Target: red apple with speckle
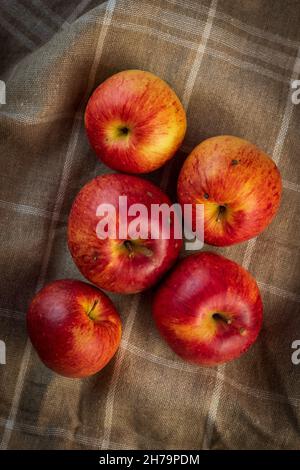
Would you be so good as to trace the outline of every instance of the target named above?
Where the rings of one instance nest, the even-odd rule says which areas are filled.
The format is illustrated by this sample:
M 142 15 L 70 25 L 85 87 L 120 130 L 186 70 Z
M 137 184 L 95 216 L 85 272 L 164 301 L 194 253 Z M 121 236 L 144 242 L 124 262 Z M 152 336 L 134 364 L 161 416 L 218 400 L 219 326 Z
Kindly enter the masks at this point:
M 204 204 L 204 241 L 209 244 L 219 246 L 226 246 L 245 241 L 258 235 L 268 226 L 274 217 L 279 207 L 282 189 L 281 177 L 277 166 L 267 154 L 246 140 L 232 136 L 218 136 L 207 139 L 197 146 L 186 159 L 180 173 L 178 183 L 178 198 L 181 204 L 193 204 L 193 230 L 196 226 L 196 215 L 195 204 Z
M 48 284 L 38 292 L 31 302 L 27 315 L 27 330 L 32 343 L 40 358 L 46 366 L 62 376 L 77 378 L 90 376 L 101 370 L 112 358 L 118 349 L 121 338 L 121 319 L 112 302 L 106 295 L 95 287 L 80 281 L 67 279 L 65 280 L 58 280 Z
M 110 168 L 128 173 L 145 173 L 150 172 L 160 167 L 173 156 L 183 140 L 186 130 L 186 117 L 185 112 L 180 101 L 175 93 L 166 82 L 149 72 L 138 70 L 125 70 L 110 77 L 97 87 L 88 102 L 85 114 L 85 126 L 90 143 L 99 158 Z
M 99 287 L 109 291 L 127 294 L 140 292 L 154 285 L 172 265 L 178 256 L 183 240 L 175 238 L 174 224 L 178 220 L 176 215 L 170 218 L 170 234 L 169 238 L 163 236 L 164 225 L 161 218 L 158 222 L 151 215 L 151 206 L 164 204 L 168 209 L 172 203 L 162 190 L 150 182 L 135 176 L 120 174 L 106 174 L 95 178 L 86 184 L 76 197 L 70 212 L 68 224 L 68 244 L 73 260 L 83 275 L 91 282 Z M 98 231 L 99 225 L 105 218 L 99 215 L 99 207 L 107 207 L 109 205 L 115 209 L 116 219 L 116 233 L 100 239 Z M 147 222 L 147 233 L 133 238 L 130 234 L 130 224 L 136 220 L 136 215 L 130 215 L 128 210 L 136 204 L 141 204 L 148 211 L 143 220 Z M 126 221 L 120 217 L 120 198 L 127 196 L 127 204 Z M 157 238 L 152 237 L 153 232 L 157 232 Z M 121 237 L 120 229 L 125 232 Z
M 206 366 L 213 366 L 230 361 L 244 354 L 255 341 L 262 325 L 263 308 L 260 293 L 255 280 L 247 271 L 236 263 L 222 256 L 208 252 L 202 252 L 190 256 L 182 260 L 161 286 L 155 296 L 153 306 L 153 313 L 156 324 L 162 336 L 173 350 L 185 360 Z

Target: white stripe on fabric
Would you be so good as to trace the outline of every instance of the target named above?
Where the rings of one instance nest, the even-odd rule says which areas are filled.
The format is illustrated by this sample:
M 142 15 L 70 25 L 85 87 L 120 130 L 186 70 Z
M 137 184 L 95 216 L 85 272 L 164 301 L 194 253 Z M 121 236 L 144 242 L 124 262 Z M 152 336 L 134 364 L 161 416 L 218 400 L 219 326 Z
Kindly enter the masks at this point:
M 194 61 L 185 86 L 182 98 L 182 104 L 186 111 L 188 111 L 188 109 L 198 72 L 201 66 L 207 44 L 209 38 L 211 33 L 213 21 L 217 6 L 217 0 L 213 0 L 208 14 L 208 18 L 203 31 L 200 44 L 199 43 Z M 170 178 L 171 171 L 173 164 L 172 160 L 168 162 L 164 170 L 161 183 L 163 189 L 166 189 Z
M 298 49 L 299 45 L 299 42 L 293 40 L 270 32 L 243 22 L 238 19 L 220 11 L 215 14 L 217 19 L 225 22 L 235 28 L 239 29 L 248 33 L 256 37 L 264 39 L 271 42 L 283 45 L 287 47 Z M 193 3 L 187 0 L 183 2 L 180 0 L 166 0 L 168 3 L 177 5 L 190 10 L 190 11 L 201 12 L 201 11 L 206 12 L 208 11 L 209 7 L 208 7 L 199 3 Z
M 0 426 L 11 428 L 14 430 L 30 434 L 32 434 L 44 437 L 51 437 L 64 439 L 84 445 L 87 447 L 92 447 L 99 450 L 99 439 L 77 433 L 74 434 L 69 430 L 54 426 L 43 427 L 41 426 L 24 423 L 14 423 L 14 426 L 12 428 L 12 423 L 0 417 Z M 130 450 L 132 448 L 128 445 L 119 443 L 111 442 L 111 445 L 119 449 L 126 449 Z
M 215 379 L 217 379 L 236 390 L 256 398 L 269 401 L 272 401 L 284 404 L 290 404 L 296 407 L 300 407 L 300 398 L 292 397 L 287 397 L 281 394 L 251 387 L 239 383 L 224 374 L 221 370 L 190 364 L 183 361 L 177 361 L 164 358 L 144 350 L 129 343 L 124 344 L 121 341 L 121 348 L 125 348 L 127 351 L 136 356 L 159 365 L 169 368 L 201 376 L 203 375 Z
M 44 218 L 51 219 L 53 216 L 57 221 L 60 214 L 56 213 L 51 213 L 51 211 L 49 211 L 39 208 L 34 207 L 26 204 L 9 202 L 9 201 L 0 200 L 0 208 L 7 209 L 22 213 L 23 214 L 36 216 Z
M 290 83 L 290 79 L 285 75 L 274 72 L 260 65 L 248 62 L 229 55 L 223 52 L 218 51 L 211 47 L 206 47 L 206 54 L 231 64 L 241 69 L 250 70 L 279 82 Z M 128 22 L 113 20 L 112 26 L 129 31 L 138 32 L 158 37 L 163 40 L 191 50 L 197 50 L 198 46 L 196 43 L 173 35 L 169 33 L 165 33 L 160 30 L 146 26 Z
M 62 26 L 62 28 L 64 28 L 69 25 L 76 20 L 87 7 L 91 2 L 93 0 L 82 0 L 72 11 L 72 12 L 64 22 Z M 101 8 L 103 5 L 104 7 L 107 2 L 104 2 L 106 3 L 101 4 Z
M 123 348 L 118 351 L 114 368 L 110 384 L 106 402 L 104 424 L 104 434 L 102 442 L 101 449 L 105 449 L 109 448 L 112 428 L 113 418 L 114 403 L 115 397 L 118 381 L 125 356 L 126 349 Z M 122 337 L 122 343 L 126 345 L 128 343 L 138 309 L 141 298 L 141 294 L 135 296 L 132 300 L 129 311 L 124 330 Z
M 283 69 L 288 70 L 292 69 L 295 58 L 295 54 L 288 54 L 255 42 L 249 40 L 241 42 L 240 36 L 232 33 L 222 27 L 214 25 L 214 28 L 210 36 L 211 40 L 237 51 L 241 54 L 250 58 L 255 58 Z M 148 4 L 140 3 L 137 8 L 126 4 L 118 6 L 118 11 L 129 17 L 146 18 L 158 23 L 178 30 L 182 32 L 198 36 L 205 25 L 205 21 L 198 18 L 192 18 L 182 14 L 165 10 L 163 11 L 153 8 L 147 9 Z

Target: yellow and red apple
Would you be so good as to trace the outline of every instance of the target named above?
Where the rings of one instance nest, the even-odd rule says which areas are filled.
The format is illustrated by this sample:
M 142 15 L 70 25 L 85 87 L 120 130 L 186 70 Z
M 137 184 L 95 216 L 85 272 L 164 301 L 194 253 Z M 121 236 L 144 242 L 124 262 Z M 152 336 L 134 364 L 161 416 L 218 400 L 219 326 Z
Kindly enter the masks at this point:
M 69 377 L 86 377 L 94 374 L 101 370 L 112 358 L 117 350 L 121 339 L 121 319 L 112 302 L 105 294 L 93 286 L 80 281 L 67 279 L 55 281 L 47 285 L 36 294 L 31 303 L 27 315 L 27 328 L 30 339 L 40 358 L 48 367 L 57 373 Z
M 166 82 L 149 72 L 138 70 L 125 70 L 110 77 L 97 87 L 88 102 L 85 114 L 85 125 L 89 140 L 98 157 L 110 168 L 129 173 L 145 173 L 150 172 L 160 167 L 173 156 L 183 140 L 186 130 L 186 117 L 185 112 L 180 101 L 175 93 Z
M 186 159 L 180 173 L 178 183 L 178 198 L 181 204 L 193 204 L 193 225 L 195 225 L 195 204 L 204 204 L 204 241 L 210 245 L 225 246 L 244 241 L 256 236 L 268 226 L 277 212 L 280 202 L 282 187 L 281 178 L 278 168 L 269 156 L 250 142 L 234 136 L 218 136 L 207 139 L 197 146 Z
M 86 184 L 81 190 L 74 201 L 69 217 L 68 226 L 68 244 L 73 260 L 83 275 L 90 281 L 99 287 L 110 291 L 129 294 L 139 292 L 148 288 L 155 284 L 164 273 L 169 269 L 176 259 L 182 245 L 182 239 L 175 239 L 174 225 L 177 219 L 175 215 L 169 220 L 170 226 L 170 238 L 163 236 L 164 225 L 161 219 L 159 221 L 151 217 L 151 206 L 164 204 L 170 208 L 170 200 L 160 189 L 150 182 L 134 176 L 122 174 L 107 174 L 95 178 Z M 139 203 L 148 211 L 145 217 L 147 224 L 147 232 L 142 236 L 132 237 L 129 232 L 130 225 L 137 217 L 132 214 L 126 213 L 126 221 L 120 217 L 120 196 L 126 196 L 128 209 Z M 99 223 L 105 219 L 99 215 L 99 207 L 109 206 L 115 209 L 117 226 L 115 235 L 100 239 L 98 231 Z M 157 232 L 157 238 L 152 237 L 153 232 Z M 122 229 L 124 235 L 119 234 Z
M 263 307 L 258 287 L 253 277 L 244 269 L 236 263 L 219 255 L 208 252 L 202 252 L 183 259 L 164 282 L 155 295 L 153 306 L 153 314 L 158 329 L 163 337 L 174 351 L 185 360 L 207 366 L 212 366 L 230 361 L 245 353 L 256 339 L 261 327 Z

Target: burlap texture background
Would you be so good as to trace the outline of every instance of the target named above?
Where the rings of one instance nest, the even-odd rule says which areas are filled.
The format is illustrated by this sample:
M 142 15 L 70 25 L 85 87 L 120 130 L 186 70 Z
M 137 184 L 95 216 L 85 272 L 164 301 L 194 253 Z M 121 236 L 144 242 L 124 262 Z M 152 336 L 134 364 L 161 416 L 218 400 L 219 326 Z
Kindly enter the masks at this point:
M 43 1 L 15 2 L 14 14 L 1 14 L 2 61 L 1 72 L 7 86 L 7 103 L 0 108 L 0 238 L 0 339 L 7 343 L 7 365 L 0 365 L 0 440 L 2 449 L 85 449 L 90 448 L 117 449 L 210 449 L 300 448 L 299 424 L 300 414 L 300 368 L 291 363 L 291 342 L 300 338 L 299 214 L 300 166 L 300 106 L 292 105 L 290 82 L 300 74 L 300 5 L 299 1 L 169 0 L 110 0 L 87 12 L 69 26 L 69 21 L 44 45 L 28 55 L 28 49 L 35 49 L 33 36 L 45 37 L 51 21 L 60 27 L 55 1 L 47 2 L 48 12 L 41 7 L 40 22 L 31 18 L 34 7 L 36 16 Z M 207 137 L 220 134 L 233 134 L 249 139 L 269 153 L 281 170 L 284 187 L 281 209 L 272 225 L 258 238 L 228 249 L 217 250 L 245 266 L 256 278 L 261 289 L 264 305 L 264 327 L 258 341 L 244 357 L 228 365 L 210 369 L 193 366 L 183 362 L 163 343 L 155 329 L 150 313 L 151 291 L 135 296 L 112 296 L 123 318 L 124 332 L 120 350 L 112 362 L 99 374 L 86 380 L 63 379 L 44 367 L 31 347 L 26 335 L 25 314 L 30 298 L 48 281 L 59 278 L 81 278 L 69 255 L 66 243 L 66 222 L 72 200 L 84 183 L 93 177 L 109 170 L 98 162 L 88 144 L 83 125 L 83 111 L 91 91 L 112 73 L 129 68 L 146 69 L 160 76 L 172 85 L 187 110 L 188 129 L 183 148 L 169 165 L 147 177 L 161 184 L 173 197 L 177 172 L 190 149 Z M 28 14 L 32 21 L 32 32 L 26 34 L 19 24 Z M 20 53 L 14 52 L 12 43 L 24 40 L 26 44 Z M 10 47 L 11 61 L 5 52 L 5 44 Z M 25 56 L 15 67 L 11 67 L 19 56 Z M 86 1 L 78 11 L 88 9 Z

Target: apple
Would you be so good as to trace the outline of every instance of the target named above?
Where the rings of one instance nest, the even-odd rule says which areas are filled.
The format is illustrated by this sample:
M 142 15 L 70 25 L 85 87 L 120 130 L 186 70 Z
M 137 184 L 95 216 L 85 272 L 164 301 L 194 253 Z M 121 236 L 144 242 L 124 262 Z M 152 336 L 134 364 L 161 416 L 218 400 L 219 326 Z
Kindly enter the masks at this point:
M 164 204 L 169 209 L 171 204 L 169 199 L 160 189 L 150 182 L 134 176 L 122 174 L 106 174 L 95 178 L 86 184 L 76 197 L 70 212 L 68 224 L 68 244 L 73 260 L 83 275 L 90 281 L 99 287 L 110 291 L 129 294 L 140 292 L 154 285 L 163 274 L 169 269 L 176 259 L 182 245 L 182 239 L 175 239 L 174 223 L 177 219 L 175 215 L 168 222 L 170 226 L 170 237 L 163 237 L 164 224 L 151 216 L 152 206 Z M 99 215 L 99 208 L 108 206 L 115 208 L 117 229 L 115 234 L 108 233 L 107 238 L 100 238 L 98 230 L 100 223 L 106 218 Z M 135 204 L 140 204 L 148 213 L 140 220 L 147 223 L 147 233 L 135 237 L 130 234 L 130 226 L 137 218 L 129 213 L 129 209 Z M 126 198 L 128 210 L 126 214 L 126 220 L 120 217 L 121 208 L 120 197 Z M 157 233 L 157 238 L 152 237 L 152 230 Z
M 67 280 L 58 280 L 48 284 L 37 293 L 30 304 L 27 314 L 27 330 L 32 343 L 40 358 L 46 366 L 62 376 L 77 378 L 90 376 L 101 370 L 113 357 L 119 346 L 121 335 L 121 319 L 110 299 L 102 292 L 93 286 L 77 280 L 65 279 Z
M 245 353 L 256 339 L 261 327 L 263 307 L 258 287 L 254 278 L 243 268 L 236 263 L 222 256 L 208 252 L 202 252 L 189 256 L 182 260 L 161 286 L 155 296 L 153 306 L 153 314 L 158 329 L 163 337 L 174 351 L 185 360 L 207 366 L 212 366 L 230 361 Z
M 193 227 L 195 223 L 195 204 L 204 204 L 204 241 L 209 244 L 219 246 L 226 246 L 241 242 L 256 236 L 266 228 L 275 215 L 279 207 L 282 189 L 281 177 L 278 168 L 268 155 L 249 142 L 240 138 L 232 136 L 218 136 L 207 139 L 197 146 L 186 159 L 180 173 L 178 181 L 178 199 L 181 204 L 193 203 Z
M 149 72 L 138 70 L 125 70 L 110 77 L 97 87 L 88 101 L 85 113 L 85 126 L 90 143 L 99 158 L 110 168 L 128 173 L 145 173 L 150 172 L 160 167 L 173 156 L 183 140 L 186 130 L 186 117 L 185 112 L 180 101 L 175 93 L 166 82 Z

